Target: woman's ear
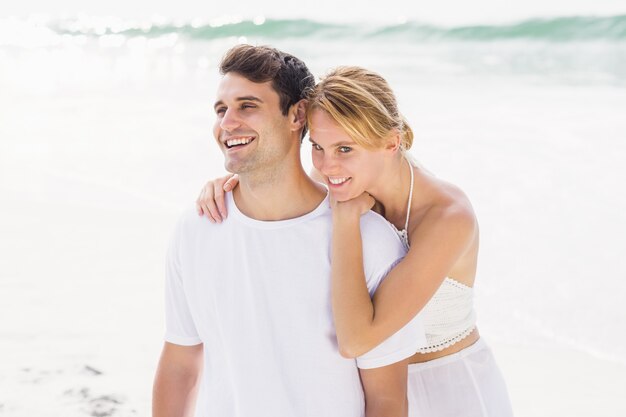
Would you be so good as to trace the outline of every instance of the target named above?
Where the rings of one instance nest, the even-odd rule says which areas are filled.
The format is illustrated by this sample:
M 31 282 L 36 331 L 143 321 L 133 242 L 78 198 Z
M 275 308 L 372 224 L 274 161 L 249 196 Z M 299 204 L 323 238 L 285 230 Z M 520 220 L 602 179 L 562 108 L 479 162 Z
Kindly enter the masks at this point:
M 386 139 L 386 144 L 385 149 L 393 153 L 399 151 L 402 142 L 402 138 L 400 133 L 398 130 L 394 129 L 390 133 Z

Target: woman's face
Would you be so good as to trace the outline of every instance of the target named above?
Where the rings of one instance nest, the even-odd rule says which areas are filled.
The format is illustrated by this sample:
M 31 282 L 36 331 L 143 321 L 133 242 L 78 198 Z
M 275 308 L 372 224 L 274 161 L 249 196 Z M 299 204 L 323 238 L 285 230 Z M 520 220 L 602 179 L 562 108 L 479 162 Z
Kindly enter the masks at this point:
M 384 165 L 384 151 L 366 149 L 356 143 L 341 126 L 336 123 L 328 113 L 319 109 L 313 109 L 310 118 L 310 139 L 312 143 L 312 158 L 314 167 L 321 173 L 333 196 L 338 201 L 345 201 L 358 196 L 367 190 L 372 189 Z

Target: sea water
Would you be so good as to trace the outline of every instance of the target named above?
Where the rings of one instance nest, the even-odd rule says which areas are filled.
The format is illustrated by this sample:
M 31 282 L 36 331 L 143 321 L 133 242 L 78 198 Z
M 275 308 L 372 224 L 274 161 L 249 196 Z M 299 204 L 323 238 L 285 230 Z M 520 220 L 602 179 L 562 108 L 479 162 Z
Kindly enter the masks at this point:
M 47 384 L 48 401 L 77 412 L 109 412 L 127 401 L 145 414 L 162 328 L 163 257 L 169 233 L 179 211 L 191 204 L 204 181 L 224 172 L 221 155 L 212 138 L 214 92 L 219 76 L 216 68 L 223 53 L 237 43 L 268 44 L 297 55 L 319 77 L 336 65 L 360 65 L 377 71 L 389 80 L 416 135 L 411 154 L 429 171 L 460 186 L 472 201 L 481 225 L 481 251 L 476 288 L 479 327 L 487 339 L 521 345 L 570 347 L 622 364 L 626 363 L 625 311 L 621 307 L 626 289 L 626 194 L 624 189 L 626 150 L 626 16 L 551 18 L 488 26 L 439 27 L 411 21 L 386 25 L 290 20 L 224 18 L 204 21 L 137 21 L 83 16 L 53 20 L 38 18 L 0 20 L 0 349 L 0 386 L 15 390 L 0 407 L 14 415 L 59 415 L 54 408 L 38 408 L 24 400 L 31 394 L 13 383 Z M 98 372 L 108 373 L 126 397 L 96 396 Z M 310 147 L 304 141 L 302 155 L 305 166 L 310 169 Z

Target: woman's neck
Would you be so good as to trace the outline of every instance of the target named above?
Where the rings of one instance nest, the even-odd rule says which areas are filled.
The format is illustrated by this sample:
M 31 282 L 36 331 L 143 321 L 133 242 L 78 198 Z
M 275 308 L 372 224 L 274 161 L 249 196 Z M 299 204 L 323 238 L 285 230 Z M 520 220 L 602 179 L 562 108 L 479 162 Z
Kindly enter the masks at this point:
M 395 158 L 391 161 L 387 169 L 384 169 L 374 186 L 367 190 L 382 206 L 382 215 L 399 229 L 404 229 L 407 215 L 407 207 L 411 184 L 411 171 L 413 168 L 407 159 L 403 155 Z

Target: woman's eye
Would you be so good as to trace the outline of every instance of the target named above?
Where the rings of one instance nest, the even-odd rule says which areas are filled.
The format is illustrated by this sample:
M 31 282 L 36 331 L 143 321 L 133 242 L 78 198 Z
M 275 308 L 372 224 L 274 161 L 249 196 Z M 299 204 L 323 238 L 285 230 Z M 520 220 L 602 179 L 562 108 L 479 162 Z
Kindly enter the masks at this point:
M 352 148 L 347 146 L 340 146 L 338 149 L 340 153 L 347 153 L 352 151 Z
M 320 146 L 317 144 L 312 144 L 312 148 L 317 151 L 321 151 L 322 150 L 321 146 Z

